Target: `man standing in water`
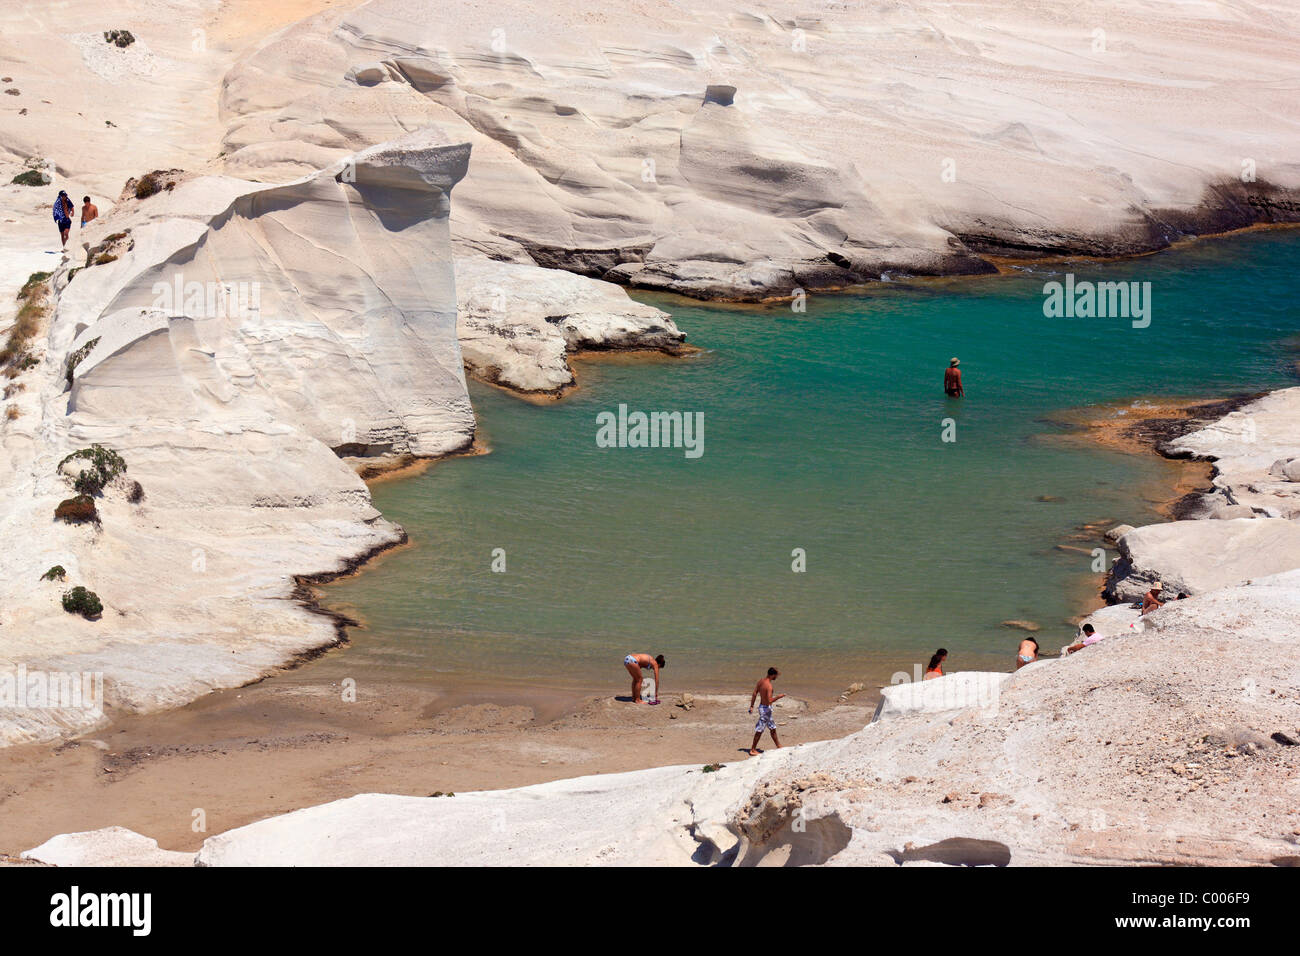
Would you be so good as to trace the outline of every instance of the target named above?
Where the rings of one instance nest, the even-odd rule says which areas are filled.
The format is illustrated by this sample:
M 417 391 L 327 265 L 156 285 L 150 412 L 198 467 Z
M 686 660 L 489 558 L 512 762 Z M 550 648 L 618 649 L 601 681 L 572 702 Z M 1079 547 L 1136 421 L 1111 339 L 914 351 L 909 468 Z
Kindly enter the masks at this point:
M 758 682 L 752 695 L 749 710 L 752 715 L 755 698 L 759 699 L 759 716 L 749 754 L 756 757 L 760 752 L 757 747 L 764 729 L 769 730 L 774 744 L 777 749 L 781 747 L 772 715 L 771 704 L 787 695 L 782 694 L 772 695 L 772 681 L 779 677 L 779 670 L 770 666 L 765 677 Z
M 950 366 L 945 370 L 944 379 L 944 391 L 950 397 L 964 397 L 964 391 L 958 358 L 954 357 L 950 361 Z
M 660 696 L 660 671 L 666 664 L 665 657 L 661 654 L 654 658 L 645 653 L 630 653 L 624 659 L 624 664 L 632 677 L 631 695 L 633 703 L 658 703 Z M 655 686 L 655 701 L 648 702 L 642 699 L 641 690 L 643 679 L 641 671 L 646 668 L 653 669 Z

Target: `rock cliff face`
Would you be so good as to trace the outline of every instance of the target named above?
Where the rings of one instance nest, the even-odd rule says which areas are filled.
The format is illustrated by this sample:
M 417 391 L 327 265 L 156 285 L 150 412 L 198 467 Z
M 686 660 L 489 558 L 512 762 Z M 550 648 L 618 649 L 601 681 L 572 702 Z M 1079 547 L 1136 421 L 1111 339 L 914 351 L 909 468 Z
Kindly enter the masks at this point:
M 578 4 L 548 6 L 543 16 L 529 0 L 372 0 L 353 12 L 325 14 L 287 30 L 234 67 L 225 80 L 227 169 L 257 179 L 296 176 L 351 151 L 433 121 L 474 145 L 476 163 L 457 193 L 452 229 L 460 252 L 555 267 L 636 286 L 710 297 L 755 299 L 873 279 L 886 272 L 965 273 L 991 270 L 984 254 L 1122 254 L 1162 247 L 1180 235 L 1300 218 L 1300 122 L 1288 86 L 1300 41 L 1269 8 L 1195 5 L 1034 2 L 839 4 L 816 12 L 793 0 L 622 6 L 610 17 Z
M 681 350 L 685 337 L 665 311 L 633 301 L 617 286 L 570 273 L 522 264 L 497 262 L 476 258 L 457 258 L 456 281 L 459 309 L 459 337 L 466 367 L 476 378 L 520 392 L 560 395 L 576 382 L 567 355 L 586 350 L 652 350 L 672 354 Z
M 213 176 L 187 180 L 146 200 L 129 200 L 84 233 L 91 257 L 75 274 L 65 265 L 53 278 L 59 293 L 43 364 L 30 375 L 24 414 L 5 429 L 3 536 L 15 546 L 0 553 L 0 601 L 5 613 L 0 672 L 19 664 L 47 672 L 103 672 L 106 703 L 129 709 L 174 705 L 216 688 L 244 683 L 295 656 L 335 641 L 335 622 L 296 603 L 295 576 L 328 573 L 404 537 L 372 507 L 366 487 L 343 457 L 435 456 L 470 444 L 474 428 L 456 332 L 456 307 L 447 216 L 449 190 L 465 172 L 469 149 L 427 130 L 360 153 L 315 175 L 273 187 Z M 64 455 L 95 443 L 113 449 L 128 467 L 97 499 L 98 523 L 73 525 L 53 520 L 56 504 L 70 496 L 75 462 L 60 468 Z M 101 720 L 91 709 L 50 711 L 0 709 L 0 742 L 42 738 Z M 74 583 L 96 591 L 105 608 L 93 622 L 64 612 L 58 595 Z M 37 580 L 56 563 L 68 572 L 64 584 Z

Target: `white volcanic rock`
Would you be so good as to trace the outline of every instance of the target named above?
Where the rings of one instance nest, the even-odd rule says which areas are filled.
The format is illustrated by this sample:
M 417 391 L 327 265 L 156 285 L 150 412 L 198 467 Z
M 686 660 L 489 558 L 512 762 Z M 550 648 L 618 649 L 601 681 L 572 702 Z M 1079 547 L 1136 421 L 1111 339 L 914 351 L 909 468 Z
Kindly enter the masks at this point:
M 1106 594 L 1114 601 L 1139 601 L 1154 581 L 1162 581 L 1167 599 L 1183 592 L 1194 594 L 1240 584 L 1255 578 L 1300 568 L 1300 524 L 1277 518 L 1240 518 L 1236 519 L 1179 521 L 1142 527 L 1126 533 L 1117 544 L 1121 555 L 1114 563 Z
M 224 142 L 228 172 L 257 179 L 289 178 L 355 149 L 434 121 L 474 145 L 475 163 L 458 191 L 452 226 L 460 249 L 700 296 L 758 298 L 861 281 L 891 270 L 916 273 L 988 271 L 976 252 L 1078 252 L 1112 254 L 1162 247 L 1181 233 L 1219 230 L 1258 220 L 1294 219 L 1300 176 L 1300 107 L 1288 90 L 1300 39 L 1272 9 L 1225 4 L 1081 3 L 916 0 L 887 6 L 839 4 L 812 12 L 797 0 L 758 0 L 742 9 L 722 0 L 649 7 L 621 4 L 612 15 L 580 5 L 550 6 L 542 17 L 528 0 L 372 0 L 354 11 L 329 13 L 290 28 L 246 57 L 227 74 L 222 103 L 231 121 Z
M 1120 553 L 1107 578 L 1106 595 L 1111 601 L 1137 601 L 1155 580 L 1163 581 L 1167 597 L 1221 588 L 1300 567 L 1300 524 L 1292 520 L 1300 514 L 1300 485 L 1288 476 L 1289 463 L 1300 460 L 1300 387 L 1274 392 L 1166 444 L 1165 453 L 1210 460 L 1214 463 L 1213 492 L 1202 496 L 1200 514 L 1209 520 L 1187 520 L 1129 530 L 1117 541 Z
M 456 261 L 456 284 L 459 307 L 459 336 L 466 369 L 477 378 L 524 392 L 560 392 L 575 382 L 566 354 L 583 350 L 644 349 L 675 353 L 686 338 L 664 311 L 632 301 L 621 287 L 575 274 L 528 265 L 459 257 Z
M 40 846 L 22 853 L 22 858 L 62 867 L 92 866 L 97 867 L 120 866 L 136 866 L 169 867 L 194 865 L 195 854 L 177 851 L 169 851 L 159 848 L 157 841 L 122 827 L 110 827 L 99 830 L 57 835 Z
M 1170 442 L 1168 450 L 1174 453 L 1212 459 L 1215 464 L 1214 486 L 1220 503 L 1230 506 L 1242 505 L 1267 516 L 1290 518 L 1300 516 L 1300 487 L 1290 475 L 1299 473 L 1293 463 L 1300 458 L 1300 386 L 1273 392 L 1203 428 Z
M 40 367 L 24 375 L 23 415 L 0 425 L 3 539 L 22 544 L 0 552 L 0 675 L 20 665 L 46 673 L 103 673 L 105 704 L 134 711 L 176 705 L 216 688 L 237 686 L 336 638 L 334 621 L 300 605 L 294 576 L 328 573 L 403 539 L 402 530 L 379 516 L 361 479 L 339 456 L 434 456 L 467 446 L 475 429 L 457 341 L 447 196 L 466 166 L 469 148 L 425 131 L 359 154 L 316 175 L 275 187 L 213 177 L 191 178 L 147 200 L 125 202 L 82 235 L 91 250 L 119 232 L 117 260 L 55 275 L 59 296 Z M 73 492 L 58 463 L 69 453 L 96 442 L 121 454 L 145 498 L 133 504 L 120 480 L 98 502 L 101 524 L 74 526 L 52 520 L 54 507 Z M 0 742 L 40 739 L 103 721 L 101 707 L 49 708 L 0 706 Z M 63 612 L 58 595 L 74 583 L 98 592 L 106 611 L 94 622 Z M 55 563 L 67 569 L 66 585 L 37 580 Z M 83 355 L 67 387 L 64 364 L 73 353 Z
M 933 713 L 985 706 L 994 706 L 1002 686 L 1014 676 L 1006 672 L 955 672 L 928 680 L 908 682 L 881 688 L 882 699 L 876 710 L 874 719 L 881 720 L 916 713 Z

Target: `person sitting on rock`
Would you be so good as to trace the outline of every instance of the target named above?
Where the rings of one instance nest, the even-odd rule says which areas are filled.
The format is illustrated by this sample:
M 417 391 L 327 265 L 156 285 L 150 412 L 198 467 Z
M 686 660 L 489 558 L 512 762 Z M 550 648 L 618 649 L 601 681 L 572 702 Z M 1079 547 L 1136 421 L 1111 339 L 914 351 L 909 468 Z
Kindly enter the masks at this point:
M 1081 639 L 1076 643 L 1066 648 L 1067 653 L 1072 654 L 1085 647 L 1098 642 L 1102 639 L 1103 635 L 1097 634 L 1092 624 L 1084 624 L 1082 628 Z
M 1144 615 L 1164 605 L 1160 598 L 1163 589 L 1162 582 L 1156 581 L 1145 594 L 1142 601 L 1141 614 Z
M 922 680 L 928 680 L 944 676 L 942 669 L 942 665 L 946 659 L 948 653 L 946 649 L 940 648 L 933 654 Z

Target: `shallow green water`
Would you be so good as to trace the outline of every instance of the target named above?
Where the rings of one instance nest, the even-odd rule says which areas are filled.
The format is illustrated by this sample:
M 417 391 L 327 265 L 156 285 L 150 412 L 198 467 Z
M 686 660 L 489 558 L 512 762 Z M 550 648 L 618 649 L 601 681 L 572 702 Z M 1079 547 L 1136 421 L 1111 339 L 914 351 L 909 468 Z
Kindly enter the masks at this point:
M 1158 519 L 1140 493 L 1172 473 L 1167 463 L 1041 439 L 1058 429 L 1046 417 L 1073 407 L 1150 396 L 1215 396 L 1294 384 L 1289 339 L 1300 332 L 1294 263 L 1300 235 L 1278 232 L 1233 237 L 1124 263 L 1037 267 L 1016 276 L 882 286 L 870 295 L 812 297 L 804 315 L 784 305 L 739 310 L 657 298 L 704 353 L 677 362 L 583 364 L 583 389 L 562 403 L 540 408 L 479 386 L 472 393 L 491 455 L 441 462 L 421 476 L 375 487 L 375 504 L 407 528 L 415 546 L 328 590 L 328 601 L 352 606 L 369 624 L 351 647 L 312 666 L 357 676 L 538 681 L 560 685 L 623 684 L 623 654 L 640 650 L 667 655 L 666 688 L 736 686 L 745 689 L 771 663 L 781 668 L 790 687 L 827 689 L 914 668 L 941 644 L 950 650 L 949 669 L 1009 668 L 1019 635 L 999 622 L 1022 617 L 1039 622 L 1044 650 L 1053 652 L 1073 633 L 1066 624 L 1097 581 L 1089 556 L 1056 549 L 1078 524 L 1105 518 L 1136 523 Z M 1152 282 L 1151 327 L 1136 330 L 1126 318 L 1050 319 L 1043 315 L 1043 283 L 1070 271 L 1079 279 Z M 596 415 L 621 403 L 633 410 L 704 412 L 704 454 L 692 461 L 679 449 L 598 448 Z M 948 401 L 939 384 L 952 355 L 961 356 L 966 400 Z M 807 572 L 791 572 L 794 548 L 806 549 Z M 496 548 L 505 549 L 506 573 L 490 569 Z M 941 441 L 946 417 L 955 421 L 956 442 Z

